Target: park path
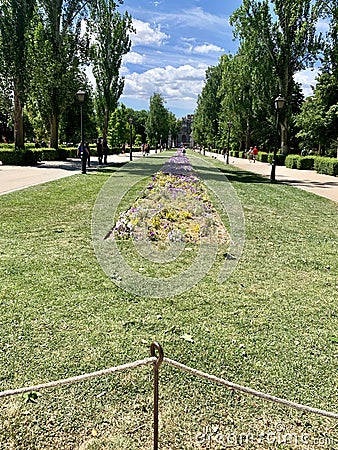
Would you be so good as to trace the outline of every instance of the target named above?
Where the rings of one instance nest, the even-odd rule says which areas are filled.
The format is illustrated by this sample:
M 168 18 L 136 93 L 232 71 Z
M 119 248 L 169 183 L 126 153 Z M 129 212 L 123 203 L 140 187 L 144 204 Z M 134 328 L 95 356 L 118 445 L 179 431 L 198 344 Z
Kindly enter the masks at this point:
M 312 170 L 306 170 L 290 169 L 283 166 L 276 166 L 276 181 L 279 182 L 288 184 L 334 201 L 338 203 L 338 177 L 336 177 L 320 174 Z M 269 178 L 271 171 L 271 165 L 267 163 L 263 163 L 258 161 L 254 163 L 246 159 L 230 157 L 229 160 L 229 164 L 241 170 L 243 170 L 257 174 L 261 176 Z M 219 160 L 226 162 L 222 155 L 206 152 L 206 154 Z
M 42 162 L 34 166 L 20 166 L 0 165 L 0 195 L 26 188 L 32 186 L 81 173 L 81 161 L 75 158 L 64 161 L 50 161 Z M 128 155 L 112 155 L 108 157 L 108 163 L 119 163 L 128 161 Z M 93 158 L 92 168 L 88 168 L 88 173 L 92 170 L 96 170 L 98 166 L 96 162 L 97 158 Z
M 0 195 L 61 178 L 81 173 L 81 162 L 77 159 L 72 159 L 62 162 L 43 162 L 35 166 L 10 166 L 0 165 Z M 319 174 L 314 171 L 305 170 L 289 169 L 284 166 L 276 166 L 276 181 L 288 184 L 334 201 L 338 203 L 338 177 Z M 229 163 L 238 169 L 248 171 L 265 177 L 269 177 L 271 172 L 271 164 L 258 162 L 250 162 L 246 159 L 229 157 Z M 121 155 L 110 155 L 108 158 L 108 163 L 116 163 L 127 162 L 129 159 L 129 154 Z M 206 155 L 217 159 L 226 163 L 222 155 L 206 152 Z M 96 158 L 93 158 L 92 168 L 88 170 L 88 172 L 97 168 Z M 135 159 L 142 156 L 134 155 Z

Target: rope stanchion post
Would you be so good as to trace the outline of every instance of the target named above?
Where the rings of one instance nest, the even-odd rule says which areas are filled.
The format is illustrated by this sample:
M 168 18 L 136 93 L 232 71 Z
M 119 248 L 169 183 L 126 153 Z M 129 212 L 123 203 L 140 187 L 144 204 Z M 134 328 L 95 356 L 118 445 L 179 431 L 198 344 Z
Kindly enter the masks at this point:
M 153 342 L 150 347 L 151 357 L 157 357 L 157 359 L 154 363 L 154 367 L 153 371 L 154 375 L 154 399 L 153 412 L 154 442 L 154 447 L 153 445 L 154 450 L 158 450 L 158 440 L 159 434 L 158 430 L 159 424 L 158 416 L 159 408 L 158 410 L 159 396 L 159 368 L 163 360 L 164 355 L 163 354 L 163 350 L 161 346 L 158 342 Z M 156 349 L 158 353 L 158 357 L 156 354 Z
M 327 411 L 301 404 L 258 391 L 223 379 L 190 367 L 165 357 L 161 345 L 157 342 L 153 342 L 150 347 L 151 357 L 114 367 L 68 378 L 37 385 L 2 391 L 0 391 L 0 398 L 16 395 L 69 384 L 86 380 L 105 375 L 109 375 L 142 366 L 153 364 L 154 382 L 154 405 L 153 409 L 154 443 L 153 450 L 158 450 L 159 438 L 159 367 L 163 362 L 179 370 L 207 380 L 234 390 L 254 396 L 269 401 L 289 407 L 337 420 L 338 418 L 338 412 Z

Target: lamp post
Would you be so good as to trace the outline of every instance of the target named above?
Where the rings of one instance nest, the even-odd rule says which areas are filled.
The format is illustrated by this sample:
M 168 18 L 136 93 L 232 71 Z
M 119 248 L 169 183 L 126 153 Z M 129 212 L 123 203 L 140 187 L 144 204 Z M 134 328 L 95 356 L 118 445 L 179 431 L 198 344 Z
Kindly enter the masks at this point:
M 233 125 L 231 121 L 229 121 L 227 122 L 228 130 L 228 134 L 227 147 L 227 151 L 226 164 L 229 164 L 229 155 L 230 147 L 229 149 L 230 141 L 230 131 L 232 127 L 232 125 Z
M 81 136 L 80 151 L 82 166 L 82 173 L 86 175 L 86 170 L 87 154 L 85 153 L 84 144 L 84 140 L 83 119 L 83 105 L 85 98 L 85 91 L 79 90 L 77 93 L 78 100 L 80 105 L 80 128 Z
M 271 181 L 275 181 L 276 160 L 277 148 L 279 144 L 279 112 L 284 108 L 286 101 L 283 97 L 279 94 L 277 98 L 275 99 L 276 121 L 276 140 L 274 148 L 273 157 L 271 168 L 271 172 L 270 179 Z
M 132 130 L 133 118 L 130 117 L 128 120 L 130 125 L 130 149 L 129 151 L 130 161 L 132 161 Z
M 171 129 L 169 129 L 168 140 L 168 148 L 170 149 L 172 145 L 172 134 Z

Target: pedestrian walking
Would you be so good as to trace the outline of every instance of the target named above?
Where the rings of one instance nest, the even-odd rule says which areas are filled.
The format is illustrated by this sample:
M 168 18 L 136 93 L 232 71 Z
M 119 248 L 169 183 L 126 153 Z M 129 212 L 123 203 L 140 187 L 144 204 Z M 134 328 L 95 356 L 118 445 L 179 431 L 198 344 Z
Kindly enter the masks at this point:
M 98 160 L 98 164 L 100 165 L 102 164 L 103 150 L 102 145 L 102 141 L 99 137 L 99 139 L 97 139 L 97 144 L 96 144 Z
M 88 151 L 86 145 L 85 145 L 82 143 L 80 143 L 77 150 L 77 156 L 81 158 L 81 162 L 82 174 L 86 174 L 86 168 L 88 156 Z
M 107 164 L 107 158 L 109 149 L 108 145 L 107 140 L 103 140 L 102 148 L 103 154 L 103 164 Z

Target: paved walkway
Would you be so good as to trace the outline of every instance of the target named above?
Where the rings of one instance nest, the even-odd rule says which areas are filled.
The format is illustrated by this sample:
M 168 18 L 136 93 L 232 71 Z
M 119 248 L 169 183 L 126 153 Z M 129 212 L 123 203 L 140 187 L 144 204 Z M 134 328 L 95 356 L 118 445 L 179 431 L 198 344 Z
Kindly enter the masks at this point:
M 35 166 L 18 166 L 0 165 L 0 195 L 26 188 L 32 186 L 81 173 L 81 161 L 75 158 L 64 161 L 54 161 L 42 162 Z M 110 155 L 108 158 L 108 163 L 119 163 L 129 161 L 129 155 Z M 97 159 L 93 157 L 92 167 L 87 169 L 89 173 L 92 170 L 96 170 L 98 166 Z
M 276 181 L 288 184 L 301 189 L 311 192 L 315 194 L 332 200 L 338 203 L 338 177 L 323 175 L 311 170 L 307 170 L 289 169 L 284 166 L 276 166 Z M 242 170 L 248 171 L 269 178 L 271 173 L 271 165 L 267 163 L 262 163 L 257 161 L 254 163 L 246 159 L 230 157 L 228 163 Z M 221 155 L 207 153 L 205 154 L 215 157 L 219 160 L 224 161 L 224 157 Z
M 43 162 L 35 166 L 6 166 L 0 165 L 0 195 L 42 183 L 81 173 L 81 162 L 77 159 L 71 159 L 64 162 Z M 296 187 L 330 199 L 338 203 L 338 177 L 334 177 L 318 174 L 314 171 L 290 169 L 283 166 L 276 166 L 276 181 L 286 183 Z M 249 171 L 265 177 L 269 177 L 271 172 L 271 167 L 268 163 L 254 162 L 244 159 L 230 157 L 229 162 L 232 165 L 242 170 Z M 108 163 L 117 163 L 126 162 L 130 159 L 128 154 L 124 155 L 110 155 L 108 158 Z M 224 161 L 223 156 L 206 152 L 206 155 L 214 157 L 221 161 Z M 97 158 L 93 157 L 92 167 L 88 171 L 97 169 Z M 134 155 L 134 159 L 141 156 Z

